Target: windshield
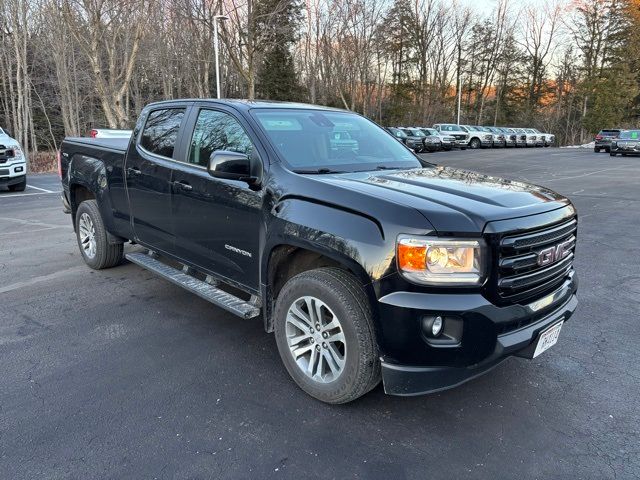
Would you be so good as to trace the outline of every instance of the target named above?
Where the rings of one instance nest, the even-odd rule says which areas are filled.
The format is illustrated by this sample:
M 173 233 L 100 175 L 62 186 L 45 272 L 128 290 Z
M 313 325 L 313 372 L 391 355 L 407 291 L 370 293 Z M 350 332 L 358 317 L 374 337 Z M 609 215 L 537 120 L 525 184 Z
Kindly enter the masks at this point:
M 418 129 L 407 129 L 405 130 L 408 134 L 419 137 L 424 137 L 426 136 L 423 132 Z
M 431 135 L 436 135 L 437 137 L 438 133 L 437 130 L 430 128 L 425 128 L 421 130 L 426 133 L 424 134 Z
M 393 127 L 389 127 L 388 130 L 395 136 L 399 138 L 406 138 L 408 135 L 401 130 Z
M 638 130 L 631 130 L 629 131 L 625 131 L 621 133 L 620 134 L 619 138 L 624 139 L 632 139 L 636 140 L 640 138 L 640 131 Z
M 441 131 L 460 131 L 462 130 L 460 126 L 459 125 L 447 124 L 442 124 L 440 128 Z
M 358 115 L 347 112 L 341 112 L 295 109 L 255 109 L 251 112 L 256 118 L 282 160 L 295 171 L 307 173 L 352 172 L 391 168 L 418 168 L 423 165 L 409 150 L 382 129 L 372 122 Z M 335 140 L 335 132 L 349 133 L 349 142 Z

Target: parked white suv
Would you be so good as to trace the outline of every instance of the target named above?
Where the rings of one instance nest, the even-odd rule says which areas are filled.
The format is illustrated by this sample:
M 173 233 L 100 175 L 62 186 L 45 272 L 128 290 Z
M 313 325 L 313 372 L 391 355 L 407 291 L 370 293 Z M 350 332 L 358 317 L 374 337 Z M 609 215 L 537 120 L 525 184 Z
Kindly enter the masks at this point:
M 463 150 L 467 148 L 469 141 L 469 135 L 467 131 L 461 126 L 456 124 L 437 124 L 433 125 L 434 130 L 435 129 L 442 134 L 443 134 L 455 137 L 456 141 L 456 146 Z
M 19 143 L 1 128 L 0 129 L 0 186 L 4 186 L 8 187 L 10 191 L 24 191 L 26 187 L 26 176 L 27 170 L 26 157 Z

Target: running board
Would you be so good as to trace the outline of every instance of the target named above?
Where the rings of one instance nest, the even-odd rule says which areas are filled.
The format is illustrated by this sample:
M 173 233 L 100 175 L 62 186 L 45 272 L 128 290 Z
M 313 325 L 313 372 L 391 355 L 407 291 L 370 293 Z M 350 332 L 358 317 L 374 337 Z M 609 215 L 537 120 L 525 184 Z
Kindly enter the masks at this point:
M 239 298 L 214 286 L 214 282 L 203 281 L 188 274 L 190 269 L 179 270 L 163 263 L 156 258 L 155 255 L 143 253 L 127 253 L 125 256 L 127 260 L 155 273 L 169 281 L 188 290 L 204 299 L 229 312 L 246 319 L 255 317 L 260 314 L 260 310 L 255 303 L 250 303 Z

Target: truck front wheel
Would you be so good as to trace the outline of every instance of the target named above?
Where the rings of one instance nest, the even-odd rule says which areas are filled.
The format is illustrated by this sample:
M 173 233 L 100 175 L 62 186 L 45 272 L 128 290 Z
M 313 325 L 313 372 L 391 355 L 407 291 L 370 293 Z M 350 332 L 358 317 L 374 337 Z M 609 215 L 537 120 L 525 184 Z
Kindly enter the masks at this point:
M 8 187 L 11 192 L 24 191 L 26 188 L 26 175 L 21 182 L 13 185 L 11 185 Z
M 285 284 L 277 299 L 274 311 L 275 336 L 280 355 L 289 374 L 302 390 L 319 400 L 333 404 L 347 403 L 363 395 L 375 387 L 380 382 L 380 363 L 369 301 L 361 285 L 352 274 L 337 268 L 320 268 L 297 274 Z
M 117 265 L 121 262 L 123 254 L 123 243 L 118 243 L 114 244 L 110 243 L 107 237 L 107 233 L 96 202 L 95 200 L 86 200 L 81 203 L 77 210 L 75 219 L 76 223 L 76 235 L 80 251 L 86 264 L 93 269 L 99 270 L 112 267 Z

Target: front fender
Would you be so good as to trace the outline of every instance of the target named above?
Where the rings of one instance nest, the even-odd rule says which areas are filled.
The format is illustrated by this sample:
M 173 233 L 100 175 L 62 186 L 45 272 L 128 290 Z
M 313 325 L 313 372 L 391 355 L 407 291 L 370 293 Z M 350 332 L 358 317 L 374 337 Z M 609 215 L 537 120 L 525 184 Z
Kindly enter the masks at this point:
M 395 239 L 386 238 L 382 225 L 374 219 L 349 209 L 298 198 L 288 198 L 278 203 L 273 210 L 273 215 L 267 229 L 268 235 L 262 262 L 262 272 L 267 272 L 269 254 L 276 246 L 286 244 L 318 252 L 346 266 L 356 274 L 365 285 L 386 274 L 391 266 L 395 244 Z

